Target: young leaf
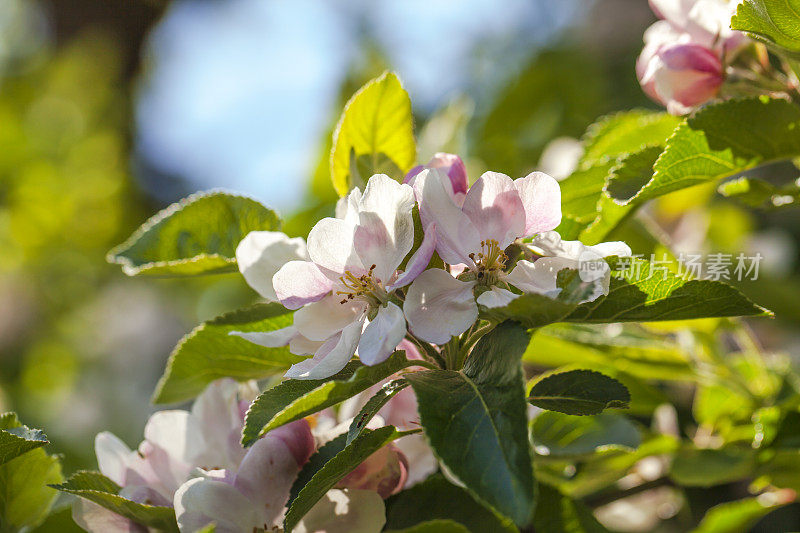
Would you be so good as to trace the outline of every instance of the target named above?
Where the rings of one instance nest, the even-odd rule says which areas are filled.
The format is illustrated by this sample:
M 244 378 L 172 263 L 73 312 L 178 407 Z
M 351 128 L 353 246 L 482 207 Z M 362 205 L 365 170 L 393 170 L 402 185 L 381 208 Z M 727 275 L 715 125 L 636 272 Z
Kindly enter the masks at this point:
M 280 221 L 275 212 L 253 199 L 240 195 L 219 191 L 209 191 L 194 194 L 164 209 L 149 219 L 126 241 L 109 252 L 107 260 L 112 263 L 120 264 L 126 274 L 132 276 L 142 274 L 164 276 L 177 276 L 236 271 L 235 250 L 239 243 L 249 232 L 261 230 L 274 231 L 280 229 Z
M 284 527 L 287 532 L 291 531 L 303 517 L 326 492 L 332 488 L 350 472 L 380 448 L 396 439 L 414 432 L 399 432 L 392 426 L 388 426 L 372 431 L 367 431 L 324 464 L 301 489 L 289 507 L 284 522 Z
M 589 370 L 574 370 L 549 375 L 536 383 L 531 389 L 528 399 L 529 403 L 546 410 L 555 411 L 570 415 L 596 415 L 608 408 L 628 408 L 630 400 L 630 393 L 624 385 L 616 380 L 601 373 Z
M 738 290 L 722 282 L 709 280 L 686 280 L 662 268 L 658 268 L 643 260 L 632 258 L 626 259 L 608 258 L 612 271 L 612 277 L 608 295 L 579 306 L 563 320 L 570 322 L 606 322 L 682 320 L 715 317 L 746 316 L 772 316 L 771 312 L 753 303 Z
M 79 496 L 95 503 L 111 511 L 143 525 L 159 530 L 176 532 L 178 528 L 175 519 L 175 513 L 172 507 L 148 505 L 131 501 L 118 495 L 120 488 L 111 480 L 98 472 L 86 471 L 78 471 L 63 483 L 51 486 L 64 492 Z
M 745 0 L 738 5 L 737 10 L 731 21 L 731 28 L 736 30 L 745 31 L 753 37 L 775 46 L 778 50 L 796 57 L 800 56 L 800 0 Z
M 268 348 L 257 345 L 237 336 L 230 335 L 230 331 L 271 331 L 290 326 L 292 322 L 292 314 L 278 304 L 259 304 L 222 315 L 197 327 L 180 341 L 171 354 L 164 374 L 158 382 L 153 398 L 154 403 L 172 403 L 188 400 L 200 394 L 209 383 L 218 378 L 231 377 L 239 380 L 260 379 L 282 371 L 303 358 L 291 354 L 287 347 Z
M 609 531 L 596 520 L 590 510 L 582 504 L 563 495 L 556 488 L 540 483 L 538 501 L 533 523 L 534 530 L 551 533 L 606 533 Z
M 47 515 L 58 493 L 47 485 L 51 483 L 58 483 L 62 481 L 61 465 L 57 456 L 50 456 L 42 448 L 33 448 L 0 465 L 0 531 L 21 531 L 30 529 L 39 524 Z M 0 432 L 23 428 L 14 413 L 6 413 L 0 416 Z
M 673 460 L 670 472 L 670 477 L 681 485 L 690 486 L 709 487 L 750 477 L 753 473 L 756 465 L 755 451 L 751 449 L 739 449 L 731 447 L 716 449 L 701 449 L 686 445 L 679 450 Z
M 656 112 L 644 110 L 632 110 L 603 117 L 588 128 L 583 138 L 585 149 L 581 162 L 581 168 L 587 168 L 606 161 L 613 160 L 620 156 L 630 153 L 639 151 L 647 147 L 663 145 L 667 139 L 680 122 L 680 118 L 663 112 Z
M 0 415 L 0 465 L 1 465 L 31 450 L 48 444 L 47 438 L 41 430 L 35 429 L 30 429 L 23 425 L 17 425 L 19 424 L 14 413 L 4 413 Z
M 657 197 L 684 188 L 725 178 L 767 162 L 797 157 L 800 152 L 800 107 L 786 100 L 763 97 L 732 100 L 710 105 L 699 110 L 678 127 L 668 141 L 666 148 L 655 164 L 652 179 L 636 194 L 623 203 L 639 202 Z
M 386 383 L 367 401 L 353 420 L 349 428 L 346 438 L 347 445 L 351 442 L 365 429 L 367 425 L 387 402 L 406 387 L 408 386 L 408 382 L 401 378 Z
M 707 512 L 698 526 L 692 533 L 743 533 L 751 530 L 758 520 L 780 507 L 789 503 L 794 499 L 790 491 L 774 491 L 763 495 L 720 504 L 713 507 Z
M 354 187 L 363 188 L 370 176 L 377 173 L 383 173 L 400 180 L 415 162 L 416 145 L 413 133 L 413 121 L 410 98 L 393 72 L 387 72 L 370 81 L 355 93 L 347 103 L 334 133 L 330 164 L 333 185 L 339 195 L 344 196 Z
M 501 325 L 481 339 L 473 350 L 462 372 L 434 370 L 409 374 L 405 377 L 411 384 L 417 397 L 420 416 L 427 437 L 437 456 L 474 496 L 522 526 L 530 523 L 534 507 L 535 486 L 532 469 L 530 447 L 527 436 L 527 419 L 521 359 L 530 338 L 524 327 L 518 323 L 508 322 Z
M 634 196 L 651 178 L 653 174 L 653 167 L 662 151 L 662 146 L 646 147 L 639 151 L 628 154 L 620 158 L 615 166 L 611 169 L 605 191 L 610 198 L 621 200 L 627 200 Z
M 424 481 L 387 499 L 386 504 L 386 530 L 390 531 L 401 530 L 406 531 L 410 528 L 433 521 L 451 520 L 459 524 L 468 531 L 495 532 L 506 532 L 510 533 L 518 531 L 510 520 L 495 513 L 478 502 L 464 489 L 452 484 L 439 474 L 435 474 Z
M 636 426 L 625 417 L 616 413 L 603 413 L 593 417 L 571 416 L 547 410 L 536 417 L 531 425 L 531 436 L 538 454 L 548 456 L 578 456 L 593 453 L 599 449 L 607 449 L 616 448 L 628 451 L 636 449 L 641 444 L 641 435 Z
M 330 378 L 319 380 L 287 380 L 263 392 L 250 407 L 246 415 L 242 438 L 243 445 L 248 446 L 268 431 L 326 408 L 337 404 L 365 390 L 402 369 L 420 364 L 420 362 L 406 359 L 404 351 L 397 351 L 380 365 L 368 366 L 353 361 L 338 374 Z

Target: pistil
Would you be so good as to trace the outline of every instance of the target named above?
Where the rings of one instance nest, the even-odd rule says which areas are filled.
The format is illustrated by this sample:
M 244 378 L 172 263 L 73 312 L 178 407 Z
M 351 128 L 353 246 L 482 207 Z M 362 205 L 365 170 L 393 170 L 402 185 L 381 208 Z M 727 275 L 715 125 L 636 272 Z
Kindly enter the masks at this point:
M 338 279 L 345 289 L 335 293 L 345 297 L 339 302 L 342 304 L 358 299 L 366 303 L 371 307 L 377 307 L 387 302 L 389 295 L 378 280 L 374 278 L 375 263 L 370 268 L 367 273 L 360 276 L 355 276 L 351 271 L 347 271 Z

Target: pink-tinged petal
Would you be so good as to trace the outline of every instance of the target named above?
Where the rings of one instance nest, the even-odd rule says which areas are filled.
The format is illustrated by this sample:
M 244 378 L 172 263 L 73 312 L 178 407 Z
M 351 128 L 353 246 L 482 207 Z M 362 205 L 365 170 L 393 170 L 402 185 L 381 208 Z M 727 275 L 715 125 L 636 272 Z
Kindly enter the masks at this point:
M 430 168 L 436 168 L 445 172 L 450 180 L 451 188 L 454 198 L 461 194 L 466 194 L 469 188 L 466 168 L 462 160 L 458 155 L 441 152 L 437 152 L 425 167 Z
M 371 366 L 378 364 L 386 360 L 394 351 L 396 347 L 406 335 L 406 323 L 402 310 L 395 304 L 390 302 L 379 309 L 377 315 L 365 328 L 358 345 L 358 354 L 361 361 L 365 364 Z
M 358 188 L 354 188 L 348 195 L 339 199 L 336 204 L 335 213 L 336 218 L 341 219 L 349 223 L 354 225 L 358 223 L 358 206 L 362 196 L 361 190 Z
M 122 487 L 127 483 L 126 476 L 132 456 L 133 451 L 117 437 L 109 432 L 100 432 L 95 439 L 95 451 L 100 472 L 107 477 Z
M 505 248 L 517 238 L 523 236 L 526 224 L 526 212 L 518 191 L 513 181 L 506 175 L 495 172 L 486 172 L 472 185 L 466 195 L 462 209 L 477 229 L 481 240 L 493 239 L 499 243 L 501 248 Z
M 412 332 L 423 340 L 437 344 L 445 344 L 455 335 L 459 335 L 468 329 L 477 319 L 478 309 L 472 292 L 475 282 L 466 282 L 455 279 L 448 272 L 438 269 L 425 270 L 413 283 L 408 290 L 404 306 L 404 313 Z
M 312 508 L 294 530 L 295 533 L 371 533 L 382 531 L 385 524 L 385 507 L 382 499 L 376 492 L 369 490 L 331 489 Z
M 306 419 L 301 419 L 279 427 L 269 432 L 268 436 L 282 440 L 294 457 L 299 467 L 304 465 L 315 451 L 316 446 L 310 426 Z
M 422 360 L 423 358 L 420 353 L 418 348 L 410 341 L 404 338 L 398 345 L 395 349 L 405 351 L 407 359 L 412 360 Z
M 449 178 L 437 169 L 426 169 L 415 178 L 414 188 L 420 207 L 420 215 L 423 226 L 427 228 L 431 223 L 435 223 L 437 235 L 436 242 L 436 249 L 440 256 L 446 263 L 453 264 L 464 263 L 469 265 L 473 264 L 468 254 L 480 250 L 480 235 L 477 229 L 470 219 L 453 200 L 443 184 L 449 182 Z
M 559 257 L 542 257 L 533 262 L 522 260 L 518 261 L 511 273 L 506 278 L 507 282 L 526 293 L 544 294 L 553 297 L 561 291 L 557 286 L 557 273 L 564 268 L 577 268 L 578 264 L 575 260 Z
M 293 325 L 288 327 L 266 332 L 248 332 L 232 331 L 228 334 L 240 337 L 252 343 L 269 348 L 285 346 L 289 344 L 295 337 L 299 335 L 297 330 Z
M 426 168 L 424 165 L 418 165 L 411 168 L 408 172 L 404 177 L 403 183 L 409 185 L 413 187 L 414 179 L 416 176 Z
M 304 305 L 320 300 L 331 291 L 333 284 L 329 278 L 324 274 L 315 263 L 308 261 L 290 261 L 282 266 L 274 275 L 272 281 L 277 299 L 287 308 L 293 310 L 298 309 Z
M 138 453 L 142 460 L 142 464 L 136 468 L 136 473 L 149 480 L 148 485 L 159 491 L 162 495 L 169 496 L 173 495 L 175 490 L 190 477 L 196 465 L 190 463 L 183 459 L 173 455 L 161 447 L 146 440 L 139 444 Z
M 195 478 L 185 482 L 174 494 L 174 505 L 177 523 L 181 533 L 193 533 L 212 523 L 215 525 L 215 532 L 236 533 L 248 532 L 260 527 L 271 527 L 272 523 L 266 523 L 267 514 L 249 500 L 235 487 L 225 482 L 201 478 Z
M 533 172 L 525 177 L 515 180 L 514 183 L 524 207 L 525 213 L 525 226 L 524 235 L 529 236 L 534 234 L 552 230 L 561 223 L 561 201 L 560 186 L 554 178 L 542 172 Z
M 122 487 L 119 493 L 119 496 L 135 502 L 149 505 L 170 506 L 172 505 L 172 501 L 150 487 L 146 486 L 129 486 L 127 487 Z
M 192 415 L 197 422 L 203 437 L 205 448 L 201 461 L 201 466 L 219 468 L 235 469 L 241 461 L 244 455 L 244 451 L 239 443 L 243 422 L 240 414 L 238 396 L 239 385 L 235 380 L 228 378 L 215 381 L 208 385 L 192 406 Z
M 493 287 L 488 291 L 482 293 L 476 300 L 477 303 L 488 308 L 504 307 L 519 296 L 519 295 L 505 289 L 497 287 Z
M 149 463 L 167 488 L 173 491 L 188 478 L 193 468 L 197 466 L 203 466 L 210 468 L 218 465 L 204 465 L 199 463 L 205 451 L 202 432 L 196 420 L 190 413 L 180 410 L 166 410 L 156 412 L 150 417 L 145 426 L 144 435 L 146 443 L 140 444 L 140 453 L 144 452 Z M 144 446 L 147 442 L 152 448 Z
M 418 434 L 404 436 L 393 443 L 403 454 L 407 458 L 408 464 L 408 474 L 404 488 L 408 488 L 424 480 L 437 471 L 439 465 L 437 460 L 426 440 L 424 435 Z
M 289 352 L 295 355 L 313 355 L 324 343 L 324 341 L 312 341 L 299 334 L 289 342 Z
M 401 430 L 408 430 L 420 428 L 420 418 L 418 412 L 416 397 L 411 387 L 407 387 L 390 399 L 385 406 L 380 409 L 378 413 L 388 425 L 392 425 Z
M 324 341 L 357 319 L 364 312 L 364 305 L 350 301 L 342 302 L 345 298 L 341 295 L 332 294 L 319 301 L 307 305 L 295 312 L 294 317 L 294 326 L 301 335 L 312 341 Z
M 235 478 L 233 486 L 252 502 L 253 506 L 262 509 L 266 515 L 266 523 L 271 524 L 280 516 L 288 499 L 291 487 L 300 469 L 294 456 L 283 439 L 267 434 L 250 447 L 241 464 Z
M 412 212 L 415 203 L 413 190 L 410 186 L 399 183 L 383 174 L 376 174 L 369 179 L 359 205 L 359 224 L 354 237 L 354 245 L 364 267 L 369 268 L 372 264 L 376 265 L 374 275 L 383 282 L 387 282 L 412 248 L 414 240 L 414 228 Z
M 79 498 L 72 504 L 72 517 L 76 524 L 85 530 L 91 533 L 147 533 L 148 529 L 93 502 Z
M 622 257 L 629 257 L 633 254 L 631 248 L 625 243 L 621 241 L 614 241 L 610 242 L 605 242 L 586 247 L 591 251 L 603 257 L 615 256 Z
M 363 325 L 362 321 L 356 321 L 347 326 L 334 336 L 329 339 L 319 348 L 314 357 L 293 365 L 286 373 L 284 377 L 298 379 L 323 379 L 331 376 L 342 370 L 354 354 L 360 338 Z
M 276 301 L 278 298 L 273 287 L 273 276 L 283 265 L 290 261 L 308 259 L 305 241 L 301 238 L 290 238 L 281 232 L 261 231 L 255 231 L 250 233 L 237 245 L 236 256 L 238 267 L 248 284 L 267 300 Z
M 334 218 L 323 218 L 313 227 L 308 236 L 308 252 L 311 260 L 319 266 L 322 272 L 334 281 L 345 272 L 349 270 L 355 274 L 365 273 L 364 267 L 354 250 L 354 242 L 356 223 Z
M 404 487 L 407 476 L 407 461 L 404 455 L 392 444 L 388 444 L 375 452 L 348 474 L 337 484 L 337 488 L 346 488 L 376 491 L 383 499 L 399 491 Z
M 398 288 L 404 287 L 410 283 L 426 269 L 429 264 L 436 246 L 436 226 L 433 222 L 425 229 L 423 240 L 419 247 L 411 257 L 406 266 L 406 270 L 391 284 L 386 287 L 387 291 L 392 291 Z

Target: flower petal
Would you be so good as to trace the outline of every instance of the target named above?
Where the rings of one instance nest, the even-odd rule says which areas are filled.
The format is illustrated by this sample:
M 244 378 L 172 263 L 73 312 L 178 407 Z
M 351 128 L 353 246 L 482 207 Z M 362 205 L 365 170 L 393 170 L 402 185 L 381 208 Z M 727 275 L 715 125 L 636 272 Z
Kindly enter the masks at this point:
M 239 464 L 244 456 L 244 452 L 239 441 L 243 423 L 239 408 L 238 395 L 239 384 L 231 378 L 217 380 L 208 385 L 204 391 L 193 404 L 191 412 L 201 431 L 205 449 L 200 466 L 213 467 L 219 469 L 235 469 Z
M 425 270 L 430 262 L 436 245 L 436 225 L 432 221 L 425 230 L 423 240 L 419 247 L 409 260 L 406 266 L 406 270 L 391 284 L 386 287 L 389 292 L 405 286 L 412 282 L 415 278 Z
M 112 433 L 108 432 L 100 432 L 95 438 L 95 451 L 100 472 L 107 477 L 119 485 L 123 487 L 126 483 L 126 475 L 133 452 L 128 446 Z
M 306 463 L 315 450 L 316 446 L 312 432 L 309 423 L 306 419 L 301 419 L 281 426 L 269 432 L 269 436 L 282 440 L 286 445 L 300 467 Z
M 174 494 L 174 505 L 177 522 L 181 533 L 193 533 L 212 523 L 215 523 L 215 532 L 239 533 L 256 529 L 265 525 L 269 527 L 272 523 L 266 524 L 266 512 L 262 511 L 233 486 L 222 481 L 203 478 L 193 478 L 182 485 Z
M 342 370 L 354 354 L 360 338 L 363 325 L 361 321 L 356 321 L 347 326 L 339 333 L 329 339 L 319 348 L 314 357 L 293 365 L 286 373 L 284 377 L 298 379 L 323 379 L 331 376 Z
M 511 291 L 496 286 L 483 293 L 476 299 L 477 303 L 489 308 L 504 307 L 519 296 Z
M 557 273 L 564 268 L 578 268 L 577 261 L 561 257 L 542 257 L 533 262 L 522 260 L 518 261 L 511 273 L 509 273 L 506 279 L 510 284 L 526 293 L 534 293 L 547 295 L 553 297 L 561 291 L 557 286 Z
M 331 279 L 335 280 L 348 270 L 356 274 L 363 274 L 365 270 L 353 247 L 356 225 L 351 222 L 334 218 L 323 218 L 313 227 L 308 236 L 308 252 L 312 261 L 318 265 L 323 273 Z
M 420 215 L 423 226 L 427 228 L 430 224 L 435 222 L 437 234 L 436 243 L 436 249 L 443 260 L 449 264 L 464 263 L 470 265 L 474 264 L 468 256 L 469 253 L 478 251 L 480 247 L 480 237 L 477 229 L 470 219 L 453 200 L 443 184 L 450 179 L 439 170 L 435 169 L 425 169 L 416 177 L 414 183 L 414 189 L 420 208 Z
M 252 502 L 253 506 L 262 509 L 266 515 L 266 523 L 271 524 L 280 516 L 289 497 L 291 487 L 300 469 L 298 464 L 290 449 L 282 439 L 268 434 L 256 441 L 244 457 L 235 478 L 233 486 Z
M 358 205 L 362 196 L 361 190 L 356 187 L 348 193 L 348 195 L 339 199 L 336 204 L 335 213 L 336 218 L 344 220 L 351 224 L 358 224 Z
M 265 332 L 248 332 L 232 331 L 228 334 L 240 337 L 252 343 L 269 348 L 285 346 L 289 344 L 295 337 L 299 335 L 295 326 L 289 326 L 281 329 Z
M 590 250 L 598 254 L 602 257 L 616 256 L 621 257 L 629 257 L 633 254 L 631 248 L 625 243 L 621 241 L 613 241 L 609 242 L 605 242 L 586 247 Z
M 72 505 L 72 517 L 76 524 L 85 530 L 91 533 L 147 533 L 148 529 L 144 526 L 138 524 L 97 504 L 79 497 Z
M 407 477 L 407 461 L 404 455 L 392 444 L 387 444 L 372 454 L 337 483 L 338 488 L 364 489 L 376 491 L 382 498 L 386 498 L 402 489 Z
M 552 230 L 561 223 L 561 201 L 560 186 L 554 178 L 542 172 L 533 172 L 525 177 L 515 180 L 514 184 L 518 192 L 524 207 L 526 220 L 525 225 L 524 235 L 529 236 L 534 234 Z
M 286 307 L 293 310 L 298 309 L 306 304 L 318 301 L 331 291 L 333 284 L 329 278 L 324 274 L 315 263 L 308 261 L 290 261 L 282 266 L 274 275 L 272 281 L 277 299 Z
M 385 307 L 381 307 L 376 316 L 366 327 L 359 342 L 358 353 L 360 360 L 365 364 L 371 366 L 378 364 L 386 360 L 393 352 L 398 344 L 402 341 L 406 334 L 406 322 L 402 311 L 396 304 L 389 302 Z
M 274 274 L 286 263 L 293 260 L 303 260 L 308 259 L 305 241 L 301 238 L 290 238 L 282 232 L 264 231 L 252 231 L 238 245 L 236 251 L 236 258 L 239 269 L 248 284 L 267 300 L 274 301 L 278 299 L 272 284 Z
M 493 239 L 499 243 L 501 248 L 505 248 L 517 238 L 523 236 L 526 224 L 526 213 L 519 193 L 513 181 L 506 175 L 495 172 L 486 172 L 472 185 L 466 195 L 462 209 L 478 230 L 481 240 Z
M 475 282 L 466 282 L 455 279 L 448 272 L 438 269 L 430 269 L 422 273 L 412 284 L 408 290 L 404 306 L 404 312 L 410 328 L 413 333 L 424 340 L 437 344 L 443 344 L 449 341 L 452 336 L 461 334 L 474 323 L 478 315 L 478 309 L 472 292 Z
M 354 245 L 363 265 L 367 268 L 373 264 L 377 265 L 374 274 L 385 284 L 412 248 L 414 240 L 414 226 L 412 212 L 415 202 L 413 189 L 407 185 L 399 183 L 383 174 L 376 174 L 370 178 L 359 203 L 359 225 L 355 232 Z
M 312 508 L 294 530 L 297 533 L 314 533 L 318 532 L 333 533 L 372 533 L 382 530 L 385 524 L 385 508 L 382 498 L 375 492 L 370 490 L 336 489 L 331 489 Z
M 343 299 L 341 295 L 332 294 L 317 302 L 311 303 L 296 311 L 294 315 L 294 326 L 300 334 L 312 341 L 324 341 L 354 321 L 363 311 L 365 305 L 348 301 L 341 303 Z
M 424 436 L 419 434 L 404 436 L 393 443 L 403 454 L 407 458 L 408 464 L 408 474 L 404 488 L 410 487 L 424 480 L 432 474 L 438 469 L 438 462 Z

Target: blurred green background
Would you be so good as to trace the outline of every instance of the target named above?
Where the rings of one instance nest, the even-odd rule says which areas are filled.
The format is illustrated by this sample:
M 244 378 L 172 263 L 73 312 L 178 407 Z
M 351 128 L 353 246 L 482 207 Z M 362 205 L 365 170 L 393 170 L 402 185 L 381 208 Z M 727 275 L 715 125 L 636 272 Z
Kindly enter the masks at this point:
M 440 150 L 462 154 L 473 179 L 488 168 L 517 177 L 537 168 L 561 177 L 569 173 L 577 139 L 600 114 L 637 107 L 656 108 L 639 89 L 633 70 L 643 31 L 655 18 L 644 0 L 487 1 L 475 0 L 284 2 L 276 0 L 0 0 L 0 411 L 16 410 L 28 426 L 46 428 L 54 452 L 65 453 L 65 472 L 94 466 L 93 437 L 106 428 L 135 446 L 152 407 L 148 399 L 175 342 L 200 321 L 255 299 L 238 275 L 178 281 L 126 278 L 118 268 L 105 263 L 105 253 L 157 210 L 195 190 L 222 187 L 251 194 L 282 212 L 288 233 L 304 236 L 318 217 L 329 214 L 336 198 L 327 175 L 330 133 L 344 102 L 359 86 L 388 67 L 398 72 L 414 102 L 421 163 Z M 717 197 L 711 188 L 670 196 L 641 214 L 662 229 L 677 249 L 764 253 L 762 280 L 741 285 L 759 303 L 776 311 L 779 320 L 755 324 L 766 348 L 792 352 L 800 351 L 798 287 L 796 261 L 800 222 L 792 210 L 758 213 Z M 795 169 L 778 168 L 761 173 L 778 181 L 796 178 Z

